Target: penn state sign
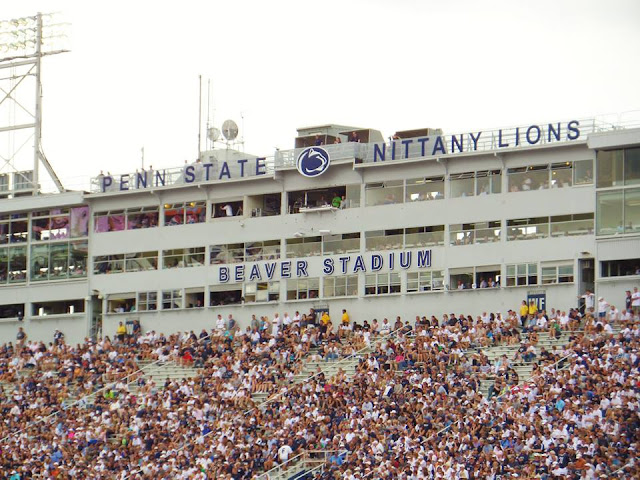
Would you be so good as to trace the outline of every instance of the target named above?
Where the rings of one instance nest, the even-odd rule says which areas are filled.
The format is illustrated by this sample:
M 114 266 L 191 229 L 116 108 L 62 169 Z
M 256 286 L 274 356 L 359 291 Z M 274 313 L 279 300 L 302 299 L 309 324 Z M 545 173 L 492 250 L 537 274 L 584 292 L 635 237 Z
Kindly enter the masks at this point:
M 299 173 L 306 177 L 310 178 L 319 176 L 325 172 L 329 168 L 330 162 L 330 155 L 326 150 L 317 146 L 305 148 L 299 155 L 296 162 L 296 166 Z

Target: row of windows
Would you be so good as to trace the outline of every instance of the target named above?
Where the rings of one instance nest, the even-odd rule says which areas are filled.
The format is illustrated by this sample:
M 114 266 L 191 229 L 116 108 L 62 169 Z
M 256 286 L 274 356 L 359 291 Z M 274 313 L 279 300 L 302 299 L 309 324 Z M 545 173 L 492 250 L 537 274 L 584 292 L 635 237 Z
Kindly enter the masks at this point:
M 29 238 L 33 241 L 54 241 L 72 238 L 80 238 L 88 236 L 89 206 L 84 206 L 72 208 L 60 208 L 41 211 L 35 211 L 30 214 L 20 213 L 0 216 L 0 244 L 21 243 L 26 242 Z
M 127 209 L 94 213 L 96 233 L 156 227 L 160 225 L 171 226 L 206 222 L 206 203 L 202 201 L 189 201 L 159 206 Z M 555 163 L 507 169 L 508 191 L 513 192 L 551 188 L 560 188 L 593 183 L 593 160 Z M 365 185 L 365 206 L 371 206 L 445 199 L 445 175 L 370 183 Z M 360 184 L 301 191 L 288 192 L 289 214 L 311 209 L 328 207 L 341 208 L 352 208 L 360 205 Z M 449 196 L 453 198 L 497 194 L 502 192 L 502 170 L 484 170 L 459 173 L 449 175 Z M 256 216 L 279 215 L 281 193 L 276 193 L 247 197 L 247 201 L 233 200 L 211 204 L 211 217 Z
M 87 277 L 87 269 L 88 241 L 66 241 L 47 244 L 48 243 L 31 245 L 31 260 L 30 277 L 32 281 L 59 280 Z M 0 248 L 0 284 L 25 282 L 27 278 L 27 246 L 13 246 Z
M 357 275 L 341 276 L 320 278 L 316 277 L 266 282 L 254 282 L 218 285 L 209 287 L 209 306 L 216 306 L 279 301 L 282 281 L 286 290 L 286 301 L 358 296 L 359 279 Z M 500 287 L 500 266 L 488 266 L 451 269 L 449 275 L 449 285 L 446 284 L 444 270 L 432 270 L 406 273 L 405 293 L 429 292 L 433 291 L 496 288 Z M 205 288 L 198 288 L 166 290 L 159 292 L 143 292 L 124 294 L 113 294 L 108 296 L 107 309 L 109 313 L 118 313 L 205 307 Z M 542 285 L 573 282 L 573 265 L 569 263 L 540 264 L 541 277 L 538 277 L 538 263 L 506 265 L 507 277 L 507 286 Z M 403 293 L 402 275 L 396 272 L 369 274 L 364 276 L 364 296 Z
M 593 233 L 593 214 L 578 214 L 558 216 L 507 220 L 507 241 L 539 238 L 581 235 Z M 367 251 L 373 251 L 443 245 L 445 234 L 444 225 L 436 226 L 374 231 L 365 232 L 365 247 Z M 286 258 L 292 258 L 360 252 L 360 233 L 346 234 L 286 239 Z M 281 259 L 280 240 L 265 241 L 234 244 L 214 245 L 210 247 L 209 260 L 210 265 Z M 133 272 L 158 269 L 158 252 L 154 251 L 94 257 L 94 274 Z M 449 225 L 449 246 L 478 244 L 501 241 L 501 221 L 496 221 L 462 224 Z M 162 268 L 181 268 L 205 265 L 206 247 L 194 247 L 166 250 L 162 251 L 163 260 Z

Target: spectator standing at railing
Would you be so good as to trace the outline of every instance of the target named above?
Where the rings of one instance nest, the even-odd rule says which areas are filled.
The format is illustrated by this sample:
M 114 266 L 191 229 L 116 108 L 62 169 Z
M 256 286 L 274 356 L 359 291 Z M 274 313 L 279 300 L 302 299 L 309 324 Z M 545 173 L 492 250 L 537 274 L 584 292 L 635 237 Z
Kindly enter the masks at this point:
M 595 306 L 595 295 L 591 290 L 587 289 L 584 295 L 579 296 L 578 298 L 580 298 L 584 299 L 584 306 L 583 315 L 586 315 L 587 313 L 592 312 Z

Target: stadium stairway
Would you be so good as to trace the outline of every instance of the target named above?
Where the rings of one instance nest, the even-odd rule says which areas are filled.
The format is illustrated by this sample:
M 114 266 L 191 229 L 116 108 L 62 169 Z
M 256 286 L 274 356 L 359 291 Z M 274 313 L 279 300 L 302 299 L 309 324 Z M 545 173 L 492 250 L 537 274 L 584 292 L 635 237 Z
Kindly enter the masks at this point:
M 499 358 L 505 355 L 510 362 L 510 368 L 516 371 L 520 385 L 526 383 L 530 380 L 532 370 L 534 363 L 537 363 L 541 352 L 543 348 L 547 351 L 555 354 L 570 342 L 571 338 L 579 332 L 568 332 L 564 331 L 560 337 L 556 338 L 551 337 L 547 332 L 538 332 L 538 341 L 536 347 L 537 358 L 529 362 L 522 361 L 516 362 L 512 362 L 521 344 L 509 345 L 500 345 L 488 347 L 470 349 L 465 353 L 469 356 L 480 352 L 486 356 L 491 363 L 492 366 L 490 375 L 486 378 L 480 380 L 480 390 L 483 396 L 487 397 L 489 392 L 490 387 L 494 384 L 495 380 L 494 365 Z M 618 325 L 613 330 L 615 334 L 619 333 L 620 329 Z

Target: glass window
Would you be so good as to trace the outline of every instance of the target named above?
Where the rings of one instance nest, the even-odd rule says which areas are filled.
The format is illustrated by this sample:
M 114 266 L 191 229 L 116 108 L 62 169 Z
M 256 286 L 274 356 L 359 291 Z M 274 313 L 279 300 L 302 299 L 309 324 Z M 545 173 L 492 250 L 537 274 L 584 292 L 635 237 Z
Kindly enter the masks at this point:
M 210 264 L 241 263 L 245 261 L 245 245 L 241 243 L 237 244 L 215 245 L 210 246 Z
M 31 280 L 37 281 L 38 280 L 48 280 L 49 274 L 49 246 L 47 243 L 42 245 L 33 245 L 31 248 Z
M 244 285 L 244 299 L 245 303 L 251 303 L 275 301 L 279 301 L 279 292 L 280 286 L 278 281 L 274 282 L 246 283 Z
M 640 275 L 640 258 L 634 258 L 636 259 L 614 260 L 601 262 L 601 276 L 605 277 L 632 276 L 636 275 Z
M 572 186 L 573 174 L 573 168 L 572 162 L 563 162 L 561 163 L 556 163 L 551 165 L 551 188 L 564 188 Z
M 322 238 L 318 236 L 310 237 L 302 236 L 298 237 L 286 239 L 286 258 L 292 258 L 314 256 L 318 256 L 322 254 Z
M 544 189 L 548 188 L 549 182 L 549 165 L 537 165 L 525 167 L 514 168 L 508 169 L 508 178 L 509 192 L 515 192 L 535 190 Z
M 319 296 L 319 278 L 315 278 L 293 279 L 287 280 L 287 300 L 294 300 L 317 299 Z
M 507 221 L 507 241 L 536 239 L 549 237 L 549 217 L 538 217 L 536 218 L 513 219 Z
M 205 202 L 188 202 L 173 204 L 164 204 L 164 224 L 167 226 L 172 226 L 199 223 L 203 223 L 206 218 L 206 207 Z
M 578 185 L 593 184 L 593 161 L 589 159 L 590 160 L 585 160 L 577 161 L 573 162 L 573 169 L 574 177 L 573 181 L 574 185 Z
M 245 255 L 246 261 L 258 261 L 279 259 L 281 250 L 280 244 L 280 240 L 269 240 L 265 241 L 261 241 L 245 243 Z
M 431 246 L 444 245 L 444 225 L 436 225 L 438 226 L 414 227 L 405 229 L 405 247 L 407 248 L 427 246 Z
M 439 200 L 444 199 L 444 176 L 439 176 L 435 177 L 406 179 L 406 196 L 405 201 L 408 202 L 434 200 Z
M 8 248 L 0 248 L 0 284 L 4 284 L 7 283 L 9 274 L 9 265 Z
M 323 254 L 327 255 L 358 252 L 360 251 L 360 232 L 352 233 L 332 235 L 326 235 L 322 237 L 323 249 Z
M 377 295 L 399 293 L 401 292 L 401 288 L 400 277 L 398 273 L 380 273 L 376 274 L 365 275 L 365 295 Z
M 550 217 L 551 236 L 553 237 L 592 234 L 594 230 L 594 213 L 586 213 L 584 214 L 580 214 L 556 216 Z
M 573 272 L 573 264 L 565 264 L 563 265 L 543 265 L 541 269 L 542 273 L 542 284 L 568 283 L 572 283 L 574 281 Z
M 463 245 L 487 243 L 500 242 L 501 221 L 490 221 L 488 222 L 483 222 L 463 224 L 453 224 L 449 226 L 450 234 L 450 245 Z
M 323 282 L 323 297 L 330 298 L 334 297 L 357 296 L 358 294 L 358 275 L 348 275 L 346 276 L 324 277 Z
M 128 272 L 144 271 L 149 270 L 157 270 L 158 251 L 151 251 L 149 252 L 140 252 L 125 254 L 125 271 Z
M 469 173 L 452 174 L 450 177 L 451 197 L 453 198 L 474 196 L 475 188 L 475 172 L 467 172 Z
M 37 241 L 40 240 L 56 240 L 65 239 L 70 236 L 70 212 L 68 208 L 63 209 L 53 209 L 49 211 L 37 212 L 33 212 L 32 229 L 32 239 Z M 78 218 L 78 211 L 74 217 Z M 88 210 L 84 213 L 88 216 Z M 80 229 L 84 228 L 80 225 Z
M 615 186 L 619 186 L 623 184 L 623 150 L 612 150 L 610 151 L 598 151 L 596 157 L 596 165 L 597 171 L 596 184 L 597 188 L 602 188 Z
M 153 292 L 138 292 L 137 311 L 153 311 L 157 310 L 157 292 L 153 291 Z
M 124 210 L 118 210 L 120 211 L 97 212 L 94 216 L 94 229 L 96 233 L 119 231 L 125 230 L 126 220 L 126 215 Z
M 492 171 L 482 171 L 476 172 L 476 195 L 496 194 L 501 193 L 501 188 L 502 176 L 500 170 L 494 170 Z
M 449 270 L 450 277 L 449 288 L 451 290 L 463 290 L 472 289 L 474 285 L 474 270 L 471 266 L 467 268 L 454 268 Z
M 507 287 L 515 286 L 536 285 L 538 284 L 538 268 L 536 263 L 532 263 L 524 264 L 507 265 L 506 272 Z
M 623 214 L 623 191 L 614 191 L 612 192 L 597 192 L 597 210 L 596 214 L 597 230 L 597 235 L 612 235 L 618 233 L 624 233 Z
M 631 233 L 640 232 L 640 189 L 629 189 L 624 192 L 624 233 Z
M 404 229 L 393 229 L 391 230 L 381 230 L 365 232 L 365 248 L 367 251 L 378 250 L 391 250 L 403 248 Z
M 205 247 L 192 247 L 194 248 L 175 249 L 163 251 L 163 268 L 177 268 L 200 266 L 204 265 L 205 253 Z
M 57 315 L 73 314 L 78 313 L 83 313 L 85 309 L 85 304 L 84 300 L 65 300 L 61 301 L 45 302 L 32 303 L 32 313 L 34 316 Z
M 162 292 L 162 310 L 179 309 L 183 308 L 182 301 L 182 290 L 170 290 Z
M 366 184 L 365 189 L 365 196 L 366 206 L 371 206 L 403 203 L 404 193 L 403 180 L 392 180 L 383 182 Z
M 242 284 L 227 284 L 215 285 L 210 287 L 209 298 L 210 296 L 209 305 L 212 306 L 216 306 L 238 304 L 242 303 L 243 298 L 242 291 Z
M 26 253 L 26 247 L 11 247 L 8 249 L 9 253 L 9 282 L 12 283 L 24 282 L 26 279 L 27 270 Z
M 107 297 L 107 313 L 125 313 L 137 310 L 136 309 L 136 297 L 135 293 L 120 293 L 116 294 L 112 294 Z
M 49 279 L 51 280 L 68 278 L 69 247 L 69 243 L 64 243 L 62 244 L 50 244 L 50 266 Z
M 158 226 L 159 218 L 159 209 L 156 205 L 152 207 L 144 207 L 136 209 L 127 209 L 127 230 L 152 228 Z
M 624 181 L 625 185 L 635 185 L 640 184 L 640 148 L 635 148 L 631 149 L 625 149 L 624 154 Z
M 421 271 L 419 272 L 411 272 L 407 273 L 407 293 L 433 291 L 439 291 L 444 289 L 444 271 Z

